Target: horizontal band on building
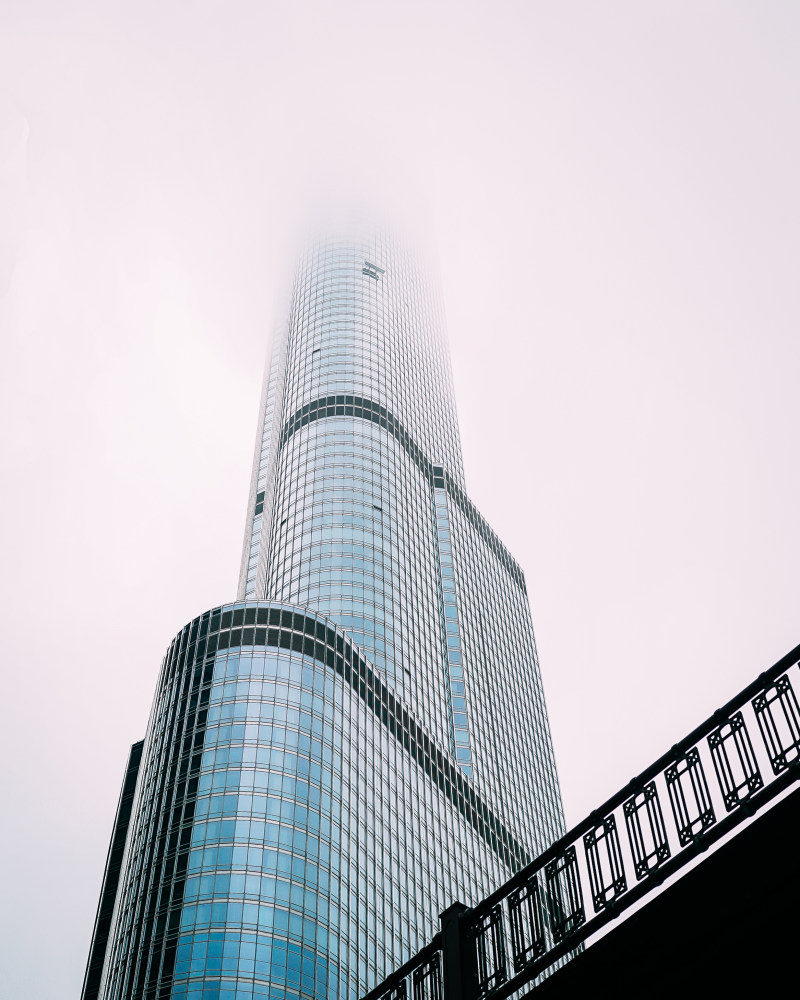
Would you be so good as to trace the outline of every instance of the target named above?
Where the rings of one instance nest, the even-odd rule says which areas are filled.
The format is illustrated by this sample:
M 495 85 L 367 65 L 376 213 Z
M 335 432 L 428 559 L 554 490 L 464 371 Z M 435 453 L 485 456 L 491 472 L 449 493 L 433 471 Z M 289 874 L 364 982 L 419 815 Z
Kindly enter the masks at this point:
M 384 428 L 394 437 L 427 479 L 433 484 L 434 464 L 417 444 L 399 419 L 381 404 L 357 395 L 328 395 L 306 404 L 295 412 L 284 424 L 279 441 L 279 449 L 300 428 L 317 420 L 337 416 L 350 416 L 367 420 Z M 523 592 L 527 593 L 522 569 L 506 548 L 461 487 L 446 472 L 443 485 L 487 545 Z
M 354 691 L 488 844 L 512 872 L 529 863 L 530 854 L 510 832 L 441 748 L 383 681 L 345 633 L 326 619 L 299 610 L 288 610 L 284 607 L 244 606 L 225 611 L 221 606 L 192 621 L 175 639 L 168 655 L 169 669 L 165 681 L 188 665 L 197 663 L 229 648 L 257 646 L 294 651 L 310 657 L 334 670 Z M 203 711 L 198 714 L 198 724 L 205 722 Z

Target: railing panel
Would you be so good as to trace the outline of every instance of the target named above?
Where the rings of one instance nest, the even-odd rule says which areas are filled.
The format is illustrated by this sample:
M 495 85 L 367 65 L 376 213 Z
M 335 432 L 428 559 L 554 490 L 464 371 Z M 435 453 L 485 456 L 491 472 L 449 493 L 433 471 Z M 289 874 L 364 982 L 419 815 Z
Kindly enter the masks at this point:
M 515 972 L 519 973 L 543 955 L 547 948 L 541 890 L 538 876 L 535 872 L 524 884 L 511 892 L 508 902 L 511 926 L 513 964 Z
M 648 874 L 666 861 L 671 855 L 658 794 L 654 782 L 649 782 L 643 789 L 625 802 L 623 808 L 634 864 L 635 873 L 638 880 L 645 878 Z M 642 824 L 642 813 L 646 817 L 647 825 Z
M 798 759 L 800 752 L 800 710 L 795 693 L 787 676 L 783 675 L 752 702 L 762 736 L 774 773 L 778 774 Z
M 554 860 L 545 866 L 545 873 L 550 920 L 550 929 L 555 942 L 561 942 L 585 922 L 585 914 L 582 889 L 578 869 L 575 846 L 571 846 Z
M 591 893 L 595 913 L 603 910 L 628 888 L 623 866 L 622 855 L 614 814 L 610 814 L 597 826 L 584 835 L 584 846 L 589 873 Z
M 413 1000 L 443 1000 L 440 954 L 437 952 L 426 962 L 416 968 L 412 973 L 413 995 Z
M 677 759 L 664 773 L 680 845 L 685 846 L 704 830 L 716 821 L 706 780 L 698 750 L 694 747 Z
M 742 713 L 738 712 L 708 735 L 708 742 L 726 810 L 730 812 L 763 787 L 763 782 L 747 728 Z
M 503 907 L 498 903 L 485 912 L 477 914 L 472 923 L 472 927 L 476 947 L 478 987 L 478 997 L 485 997 L 507 980 L 506 963 L 505 932 L 503 921 Z

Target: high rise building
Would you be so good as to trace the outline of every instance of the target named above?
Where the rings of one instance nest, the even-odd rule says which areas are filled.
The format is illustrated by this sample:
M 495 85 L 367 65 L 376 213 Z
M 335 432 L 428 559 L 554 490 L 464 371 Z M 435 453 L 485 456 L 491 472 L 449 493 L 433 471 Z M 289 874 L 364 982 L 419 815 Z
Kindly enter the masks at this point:
M 275 339 L 261 407 L 238 599 L 201 615 L 179 632 L 166 653 L 145 740 L 132 748 L 111 845 L 83 995 L 85 1000 L 126 998 L 208 1000 L 299 997 L 355 999 L 424 944 L 438 928 L 438 914 L 454 901 L 474 904 L 563 832 L 562 811 L 523 572 L 467 495 L 442 311 L 422 260 L 398 240 L 371 236 L 319 239 L 306 247 L 295 274 L 288 314 Z

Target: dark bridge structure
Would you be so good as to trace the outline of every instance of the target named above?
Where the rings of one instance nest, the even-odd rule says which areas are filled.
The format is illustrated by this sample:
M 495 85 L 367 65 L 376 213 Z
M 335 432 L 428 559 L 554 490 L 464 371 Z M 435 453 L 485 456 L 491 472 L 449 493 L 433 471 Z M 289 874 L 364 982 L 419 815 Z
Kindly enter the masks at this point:
M 799 645 L 500 888 L 471 910 L 457 902 L 441 915 L 441 930 L 425 947 L 362 1000 L 500 1000 L 534 990 L 537 1000 L 585 995 L 620 998 L 692 996 L 728 988 L 738 992 L 776 987 L 787 973 L 792 981 L 800 918 L 797 903 L 800 878 L 800 790 L 791 788 L 800 777 L 800 708 L 796 692 L 800 679 Z M 585 947 L 585 942 L 605 929 L 606 933 Z M 664 883 L 683 869 L 688 869 L 666 887 Z M 719 847 L 708 857 L 700 858 L 715 843 Z

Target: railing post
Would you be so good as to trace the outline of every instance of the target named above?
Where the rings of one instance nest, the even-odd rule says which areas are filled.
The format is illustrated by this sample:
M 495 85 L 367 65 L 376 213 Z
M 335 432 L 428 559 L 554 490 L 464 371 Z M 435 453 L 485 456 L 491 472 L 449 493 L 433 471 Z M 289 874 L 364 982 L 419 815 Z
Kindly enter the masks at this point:
M 469 934 L 469 923 L 468 916 L 471 911 L 463 903 L 455 902 L 440 915 L 442 942 L 443 987 L 444 1000 L 477 1000 L 477 975 L 475 950 Z

